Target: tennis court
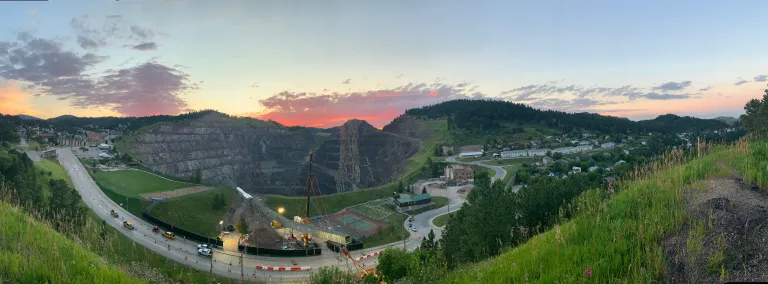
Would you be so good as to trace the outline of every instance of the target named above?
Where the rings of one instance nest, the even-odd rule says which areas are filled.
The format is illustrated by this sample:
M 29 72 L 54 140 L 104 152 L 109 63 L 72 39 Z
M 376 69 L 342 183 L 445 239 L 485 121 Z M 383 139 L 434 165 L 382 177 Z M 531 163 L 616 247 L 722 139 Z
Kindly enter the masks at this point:
M 349 211 L 345 210 L 335 214 L 331 215 L 331 220 L 359 233 L 364 236 L 374 235 L 379 227 L 384 228 L 388 225 L 380 223 Z
M 373 224 L 353 215 L 345 215 L 338 218 L 337 219 L 345 225 L 353 227 L 357 230 L 360 231 L 366 231 L 376 226 L 376 225 Z

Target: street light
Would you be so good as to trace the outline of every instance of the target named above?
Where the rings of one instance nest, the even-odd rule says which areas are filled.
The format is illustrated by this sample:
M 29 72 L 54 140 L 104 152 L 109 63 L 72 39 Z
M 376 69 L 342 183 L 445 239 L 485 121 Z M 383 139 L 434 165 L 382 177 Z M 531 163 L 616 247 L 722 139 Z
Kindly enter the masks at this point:
M 222 219 L 219 223 L 222 231 L 223 231 L 223 226 L 224 222 Z
M 283 207 L 279 207 L 278 209 L 278 213 L 281 214 L 283 214 L 285 210 Z

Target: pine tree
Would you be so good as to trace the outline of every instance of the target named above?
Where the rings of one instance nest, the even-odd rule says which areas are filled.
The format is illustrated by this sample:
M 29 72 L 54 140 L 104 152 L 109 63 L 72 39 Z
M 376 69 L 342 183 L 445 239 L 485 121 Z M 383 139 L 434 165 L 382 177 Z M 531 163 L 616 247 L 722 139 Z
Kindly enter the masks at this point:
M 241 216 L 238 221 L 235 227 L 236 231 L 241 234 L 247 234 L 248 232 L 248 226 L 246 222 L 242 216 Z

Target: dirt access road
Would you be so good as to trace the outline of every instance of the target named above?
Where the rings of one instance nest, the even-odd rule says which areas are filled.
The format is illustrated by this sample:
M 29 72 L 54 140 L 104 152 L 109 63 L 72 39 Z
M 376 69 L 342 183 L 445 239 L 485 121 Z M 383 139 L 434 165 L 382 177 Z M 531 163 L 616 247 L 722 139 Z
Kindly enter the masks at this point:
M 203 192 L 210 190 L 211 188 L 204 186 L 195 186 L 189 187 L 170 191 L 141 194 L 140 196 L 150 201 L 152 198 L 174 198 L 196 193 Z

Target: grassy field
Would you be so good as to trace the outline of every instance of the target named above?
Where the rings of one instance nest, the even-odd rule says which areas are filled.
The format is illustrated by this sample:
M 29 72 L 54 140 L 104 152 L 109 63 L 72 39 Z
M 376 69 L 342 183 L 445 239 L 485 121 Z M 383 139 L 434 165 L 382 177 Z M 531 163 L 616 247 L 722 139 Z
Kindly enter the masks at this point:
M 193 283 L 204 283 L 210 280 L 209 274 L 180 264 L 148 249 L 136 244 L 116 229 L 110 226 L 106 226 L 107 245 L 101 247 L 98 235 L 102 219 L 89 209 L 89 217 L 85 228 L 79 229 L 79 239 L 86 248 L 113 264 L 119 264 L 121 268 L 131 272 L 152 271 L 145 280 L 157 280 L 158 276 L 178 282 Z M 61 178 L 71 182 L 63 167 L 55 161 L 45 159 L 35 163 L 36 167 L 52 172 L 52 178 Z M 143 204 L 131 207 L 134 215 L 139 214 L 144 207 L 149 204 L 146 200 Z M 236 283 L 230 279 L 216 276 L 215 280 L 219 283 Z M 66 281 L 73 283 L 112 283 L 95 281 L 88 282 Z M 139 202 L 138 198 L 128 198 L 133 202 Z M 121 196 L 111 191 L 104 190 L 114 195 Z M 5 234 L 4 228 L 0 233 Z M 133 282 L 138 280 L 133 278 Z M 54 232 L 49 234 L 58 234 Z M 35 283 L 41 282 L 31 281 Z
M 683 199 L 684 191 L 689 190 L 702 179 L 713 177 L 726 177 L 730 175 L 730 165 L 742 173 L 747 181 L 754 181 L 764 186 L 768 181 L 765 169 L 768 143 L 758 143 L 751 145 L 742 142 L 736 146 L 726 148 L 722 146 L 710 149 L 708 155 L 682 163 L 682 155 L 666 155 L 663 166 L 658 162 L 651 168 L 654 174 L 642 173 L 632 182 L 619 184 L 619 193 L 609 199 L 605 198 L 605 191 L 595 189 L 584 192 L 576 202 L 578 213 L 577 217 L 531 239 L 525 243 L 495 258 L 453 271 L 443 282 L 448 283 L 521 283 L 525 282 L 554 283 L 592 282 L 643 283 L 655 282 L 666 267 L 660 241 L 662 237 L 680 227 L 686 217 Z M 587 268 L 594 274 L 587 280 L 584 275 Z M 755 157 L 757 152 L 763 152 L 762 157 Z
M 6 203 L 0 201 L 0 222 L 2 226 L 0 242 L 0 278 L 7 281 L 23 283 L 142 283 L 142 281 L 131 277 L 126 273 L 119 270 L 114 265 L 104 264 L 96 254 L 85 249 L 63 235 L 50 229 L 46 225 L 36 221 L 31 217 Z
M 436 226 L 441 227 L 446 225 L 449 219 L 449 216 L 453 216 L 455 213 L 456 212 L 451 212 L 453 213 L 442 215 L 437 217 L 433 220 L 433 224 Z
M 500 166 L 513 165 L 520 165 L 524 163 L 534 163 L 539 159 L 532 157 L 519 157 L 521 158 L 502 159 L 494 160 L 486 162 L 484 162 L 484 164 Z
M 55 179 L 61 179 L 66 180 L 69 186 L 74 187 L 72 182 L 69 176 L 61 165 L 58 164 L 58 161 L 48 158 L 42 158 L 40 162 L 35 162 L 35 166 L 44 170 L 48 171 L 52 173 L 51 177 Z
M 218 228 L 219 222 L 226 213 L 231 202 L 235 189 L 224 187 L 220 187 L 212 190 L 171 199 L 166 202 L 158 205 L 152 209 L 151 215 L 159 219 L 189 231 L 197 233 L 206 236 L 213 237 L 217 236 L 220 232 Z M 223 193 L 225 199 L 226 205 L 220 209 L 214 210 L 212 206 L 214 195 Z
M 368 248 L 403 240 L 403 236 L 408 236 L 409 234 L 406 230 L 403 225 L 406 219 L 406 215 L 396 213 L 389 216 L 386 221 L 389 225 L 386 229 L 378 231 L 378 232 L 369 238 L 363 239 L 364 247 Z
M 40 143 L 34 140 L 28 139 L 27 142 L 29 149 L 29 150 L 34 151 L 38 151 L 38 149 L 42 150 L 42 147 Z
M 108 188 L 121 195 L 129 197 L 135 197 L 143 193 L 158 192 L 167 191 L 191 186 L 192 185 L 169 180 L 141 171 L 127 170 L 121 171 L 112 171 L 108 172 L 102 171 L 95 172 L 93 176 L 101 185 Z

